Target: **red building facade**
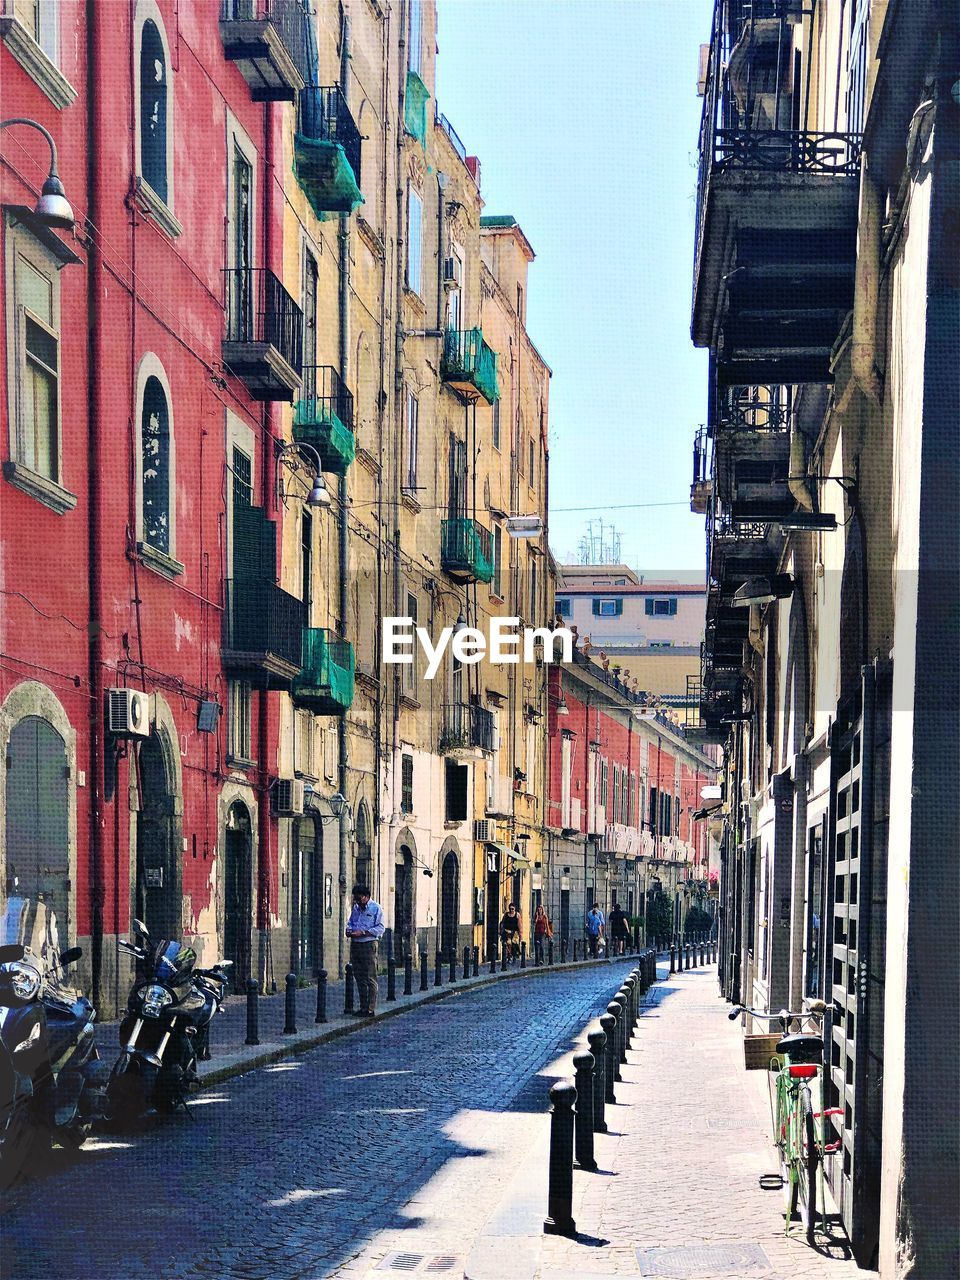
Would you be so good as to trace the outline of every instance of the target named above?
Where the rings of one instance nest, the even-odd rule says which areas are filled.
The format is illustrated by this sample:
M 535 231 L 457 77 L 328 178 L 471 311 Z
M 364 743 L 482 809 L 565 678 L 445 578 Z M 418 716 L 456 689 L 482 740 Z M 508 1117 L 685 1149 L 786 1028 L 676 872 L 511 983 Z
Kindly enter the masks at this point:
M 299 667 L 301 605 L 250 564 L 276 557 L 277 400 L 290 400 L 299 370 L 299 311 L 281 285 L 283 195 L 274 172 L 286 107 L 299 86 L 296 39 L 271 67 L 248 30 L 242 58 L 229 4 L 139 0 L 109 6 L 67 0 L 41 9 L 32 31 L 15 3 L 0 21 L 0 119 L 23 116 L 47 128 L 58 146 L 60 175 L 76 218 L 74 230 L 50 231 L 31 216 L 50 161 L 44 136 L 26 124 L 0 132 L 3 230 L 0 490 L 0 740 L 7 767 L 0 775 L 0 821 L 6 894 L 29 896 L 47 914 L 50 942 L 83 946 L 86 983 L 103 1009 L 126 994 L 115 945 L 137 915 L 154 935 L 186 937 L 207 964 L 226 952 L 239 978 L 264 975 L 263 939 L 279 905 L 277 820 L 271 814 L 270 789 L 277 758 L 278 695 Z M 280 636 L 260 635 L 265 616 Z M 282 331 L 264 334 L 264 314 Z

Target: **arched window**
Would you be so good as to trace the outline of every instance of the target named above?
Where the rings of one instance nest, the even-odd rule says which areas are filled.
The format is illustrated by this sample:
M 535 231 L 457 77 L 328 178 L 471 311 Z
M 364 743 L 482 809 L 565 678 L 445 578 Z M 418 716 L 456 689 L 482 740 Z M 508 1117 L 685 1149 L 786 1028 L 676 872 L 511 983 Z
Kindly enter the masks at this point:
M 165 555 L 172 555 L 171 536 L 171 513 L 170 436 L 169 409 L 164 388 L 157 377 L 151 375 L 145 383 L 141 419 L 142 515 L 143 543 Z
M 140 49 L 140 135 L 141 175 L 162 201 L 168 202 L 167 144 L 167 68 L 164 47 L 157 25 L 151 20 L 146 20 L 142 26 Z

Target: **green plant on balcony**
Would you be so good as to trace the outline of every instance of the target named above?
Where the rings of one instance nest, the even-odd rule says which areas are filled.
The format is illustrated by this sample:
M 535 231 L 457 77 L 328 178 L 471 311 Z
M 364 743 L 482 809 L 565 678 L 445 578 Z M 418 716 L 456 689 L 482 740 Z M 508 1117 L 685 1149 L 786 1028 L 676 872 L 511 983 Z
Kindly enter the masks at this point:
M 300 673 L 293 682 L 292 695 L 296 703 L 322 715 L 337 715 L 349 708 L 353 701 L 355 664 L 353 647 L 350 642 L 338 639 L 329 630 L 321 628 L 305 628 L 302 637 L 302 664 Z
M 445 335 L 441 363 L 441 378 L 461 393 L 469 395 L 476 392 L 491 404 L 500 397 L 497 375 L 497 356 L 483 338 L 480 327 L 467 330 L 448 329 Z

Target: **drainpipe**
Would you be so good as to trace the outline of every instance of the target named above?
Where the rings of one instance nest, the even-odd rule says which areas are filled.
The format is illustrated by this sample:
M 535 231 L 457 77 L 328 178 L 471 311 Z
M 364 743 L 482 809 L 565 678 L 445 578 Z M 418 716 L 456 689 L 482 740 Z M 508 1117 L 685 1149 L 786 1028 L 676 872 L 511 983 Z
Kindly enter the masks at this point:
M 104 808 L 105 770 L 103 651 L 101 635 L 102 603 L 102 582 L 100 573 L 102 504 L 101 471 L 101 405 L 100 386 L 103 340 L 100 300 L 101 293 L 102 255 L 98 228 L 102 225 L 99 156 L 109 154 L 102 133 L 103 115 L 97 111 L 99 100 L 92 87 L 101 83 L 100 25 L 96 0 L 86 0 L 87 70 L 87 208 L 90 228 L 87 279 L 88 337 L 87 341 L 88 421 L 88 600 L 89 622 L 88 677 L 93 700 L 90 721 L 90 768 L 91 772 L 89 842 L 91 908 L 91 959 L 93 1003 L 98 1007 L 102 1005 L 103 921 L 105 891 L 101 841 L 105 826 Z M 119 796 L 114 794 L 114 804 L 119 804 Z
M 881 191 L 869 172 L 865 153 L 861 162 L 860 196 L 858 228 L 858 250 L 856 262 L 851 363 L 853 378 L 866 396 L 876 405 L 880 404 L 882 387 L 876 369 L 876 333 L 879 301 L 881 234 L 883 203 Z
M 347 891 L 347 872 L 350 847 L 350 812 L 346 803 L 349 785 L 349 749 L 347 735 L 347 715 L 345 709 L 340 716 L 338 739 L 338 790 L 344 799 L 338 822 L 339 850 L 339 896 L 338 975 L 343 976 L 344 961 Z M 349 372 L 349 307 L 351 239 L 349 214 L 341 214 L 338 235 L 339 257 L 339 343 L 340 377 L 346 383 Z M 347 475 L 339 478 L 338 491 L 339 622 L 341 637 L 347 632 L 349 552 L 348 495 Z M 350 45 L 350 17 L 345 13 L 343 20 L 341 48 L 340 85 L 344 99 L 349 103 Z

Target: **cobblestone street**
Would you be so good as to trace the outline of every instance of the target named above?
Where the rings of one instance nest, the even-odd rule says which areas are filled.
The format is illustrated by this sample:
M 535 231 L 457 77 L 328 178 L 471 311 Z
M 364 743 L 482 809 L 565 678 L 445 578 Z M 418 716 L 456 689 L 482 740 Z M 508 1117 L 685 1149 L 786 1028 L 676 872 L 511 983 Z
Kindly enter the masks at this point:
M 662 1277 L 869 1280 L 846 1256 L 842 1240 L 824 1241 L 822 1252 L 783 1235 L 780 1193 L 759 1190 L 758 1175 L 772 1169 L 764 1076 L 742 1071 L 738 1028 L 727 1021 L 711 967 L 665 978 L 649 994 L 605 1136 L 597 1135 L 598 1173 L 574 1173 L 576 1240 L 543 1236 L 548 1139 L 547 1090 L 556 1079 L 571 1072 L 571 1054 L 631 963 L 623 962 L 489 986 L 416 1009 L 306 1054 L 216 1086 L 198 1098 L 192 1114 L 132 1139 L 104 1135 L 78 1156 L 57 1155 L 49 1172 L 15 1191 L 2 1218 L 2 1274 L 5 1280 L 108 1280 L 157 1274 L 167 1280 L 287 1280 L 429 1274 L 485 1280 L 559 1280 L 620 1275 Z

